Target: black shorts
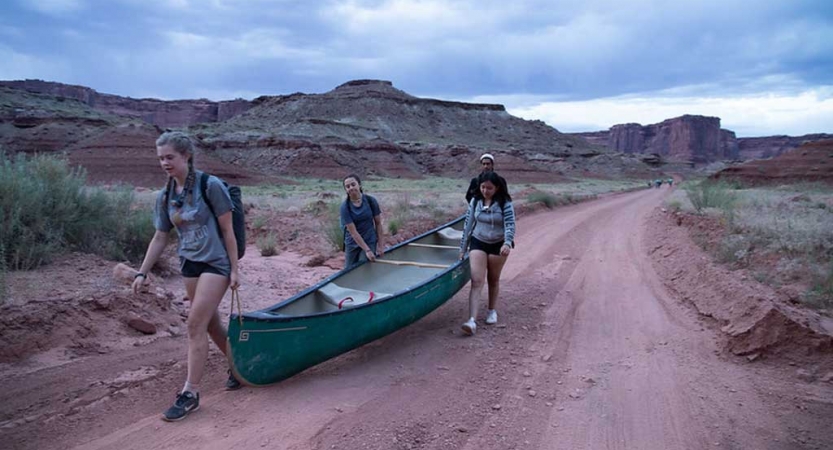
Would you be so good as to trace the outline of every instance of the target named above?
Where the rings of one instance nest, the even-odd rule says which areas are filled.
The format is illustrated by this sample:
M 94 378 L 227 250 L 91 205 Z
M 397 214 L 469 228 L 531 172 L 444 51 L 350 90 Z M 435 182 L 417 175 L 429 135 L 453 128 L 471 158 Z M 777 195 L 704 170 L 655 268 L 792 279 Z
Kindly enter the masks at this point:
M 472 236 L 471 238 L 470 251 L 477 250 L 484 251 L 488 255 L 500 255 L 501 249 L 505 242 L 502 240 L 496 243 L 485 243 L 479 240 Z
M 181 272 L 183 277 L 188 278 L 197 278 L 204 273 L 210 273 L 228 277 L 230 274 L 224 273 L 219 269 L 206 263 L 200 262 L 196 262 L 184 259 L 182 265 Z

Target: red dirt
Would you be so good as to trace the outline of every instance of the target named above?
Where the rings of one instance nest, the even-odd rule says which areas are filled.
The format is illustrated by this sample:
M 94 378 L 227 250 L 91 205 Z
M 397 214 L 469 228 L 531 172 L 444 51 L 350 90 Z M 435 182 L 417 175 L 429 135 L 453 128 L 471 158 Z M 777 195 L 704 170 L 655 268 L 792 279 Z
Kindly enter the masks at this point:
M 479 327 L 477 336 L 465 339 L 458 328 L 465 314 L 467 289 L 418 323 L 270 387 L 222 392 L 225 360 L 212 348 L 206 379 L 202 382 L 202 408 L 182 423 L 168 424 L 159 419 L 184 379 L 185 337 L 171 335 L 182 329 L 182 282 L 175 276 L 156 279 L 161 294 L 126 295 L 127 285 L 116 285 L 96 259 L 78 255 L 36 275 L 11 275 L 12 303 L 23 326 L 27 310 L 73 319 L 51 324 L 66 336 L 84 335 L 0 367 L 5 389 L 0 396 L 0 440 L 10 449 L 276 448 L 281 449 L 598 449 L 687 449 L 692 448 L 823 449 L 833 442 L 830 349 L 823 344 L 824 320 L 808 314 L 806 324 L 778 328 L 777 339 L 763 332 L 783 321 L 771 313 L 786 310 L 763 286 L 715 267 L 672 219 L 656 209 L 670 190 L 650 189 L 523 216 L 519 222 L 518 244 L 503 273 L 499 325 Z M 263 307 L 330 274 L 333 269 L 302 264 L 322 251 L 304 229 L 287 250 L 272 258 L 261 258 L 252 247 L 242 262 L 246 310 Z M 150 337 L 127 328 L 117 317 L 130 309 L 167 328 Z M 108 308 L 96 310 L 85 299 L 96 292 L 111 300 Z M 33 339 L 50 324 L 42 321 L 14 341 Z M 14 324 L 4 323 L 1 333 L 5 340 Z M 170 308 L 160 299 L 172 297 Z

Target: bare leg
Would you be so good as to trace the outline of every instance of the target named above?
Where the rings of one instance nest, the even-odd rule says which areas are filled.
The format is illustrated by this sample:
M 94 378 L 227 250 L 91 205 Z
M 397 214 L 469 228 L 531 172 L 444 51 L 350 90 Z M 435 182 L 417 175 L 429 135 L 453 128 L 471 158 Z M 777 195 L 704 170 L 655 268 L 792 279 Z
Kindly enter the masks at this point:
M 499 282 L 501 273 L 507 258 L 506 256 L 494 255 L 488 255 L 487 271 L 488 293 L 488 309 L 492 310 L 495 309 L 499 293 Z
M 194 295 L 191 299 L 191 307 L 188 319 L 188 337 L 189 341 L 188 360 L 188 373 L 187 382 L 198 386 L 202 377 L 208 354 L 208 332 L 209 324 L 216 315 L 218 321 L 217 308 L 228 286 L 229 281 L 227 277 L 210 273 L 203 273 L 196 284 Z
M 471 286 L 469 296 L 470 318 L 476 318 L 480 299 L 483 286 L 485 282 L 487 267 L 487 254 L 480 250 L 472 250 L 470 254 L 471 280 Z
M 227 330 L 222 324 L 218 311 L 215 311 L 208 326 L 208 332 L 211 339 L 224 355 L 226 354 L 226 348 Z M 185 278 L 186 293 L 189 300 L 195 298 L 198 278 Z

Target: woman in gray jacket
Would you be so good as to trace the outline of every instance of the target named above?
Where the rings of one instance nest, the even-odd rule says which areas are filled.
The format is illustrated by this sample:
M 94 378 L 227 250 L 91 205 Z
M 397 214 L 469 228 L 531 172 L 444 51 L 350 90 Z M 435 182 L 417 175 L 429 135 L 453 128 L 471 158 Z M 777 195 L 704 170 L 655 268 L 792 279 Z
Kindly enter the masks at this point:
M 515 225 L 515 215 L 511 199 L 505 180 L 493 171 L 481 173 L 478 179 L 480 191 L 482 198 L 473 198 L 470 202 L 465 222 L 463 236 L 460 247 L 460 259 L 464 257 L 466 250 L 470 248 L 471 284 L 469 299 L 469 307 L 470 317 L 461 327 L 468 336 L 476 333 L 476 318 L 483 285 L 488 281 L 488 312 L 485 324 L 497 324 L 496 305 L 499 293 L 499 282 L 501 271 L 514 245 Z

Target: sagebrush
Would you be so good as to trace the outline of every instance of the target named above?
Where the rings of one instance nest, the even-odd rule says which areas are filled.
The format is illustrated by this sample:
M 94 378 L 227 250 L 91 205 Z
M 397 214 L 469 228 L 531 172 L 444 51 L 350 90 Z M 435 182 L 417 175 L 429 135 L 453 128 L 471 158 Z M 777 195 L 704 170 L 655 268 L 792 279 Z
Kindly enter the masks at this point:
M 111 192 L 86 186 L 86 174 L 83 169 L 70 167 L 65 159 L 43 155 L 31 157 L 20 154 L 13 158 L 1 157 L 0 174 L 0 242 L 5 268 L 9 270 L 30 270 L 48 262 L 56 255 L 69 250 L 95 253 L 110 259 L 139 261 L 155 231 L 149 211 L 134 207 L 133 191 L 127 186 Z

